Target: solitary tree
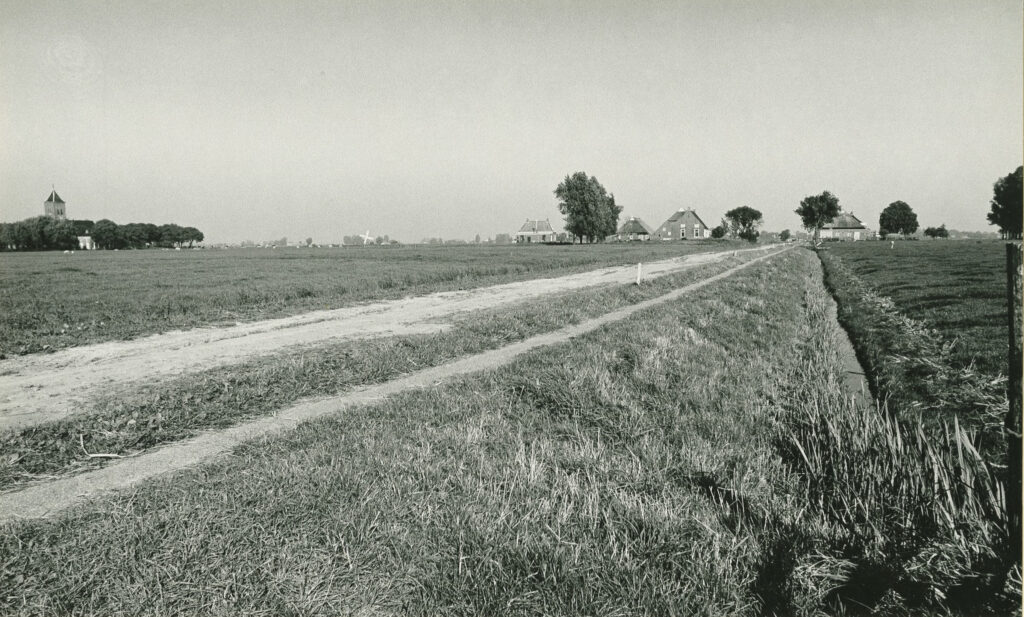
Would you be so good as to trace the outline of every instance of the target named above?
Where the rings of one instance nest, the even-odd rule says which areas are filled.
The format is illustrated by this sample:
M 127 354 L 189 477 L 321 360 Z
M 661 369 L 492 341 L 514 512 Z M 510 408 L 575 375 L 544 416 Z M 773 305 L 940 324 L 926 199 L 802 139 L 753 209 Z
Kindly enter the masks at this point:
M 559 210 L 565 217 L 567 231 L 580 239 L 581 244 L 584 236 L 590 242 L 601 241 L 606 237 L 615 233 L 619 217 L 622 207 L 615 204 L 614 195 L 608 193 L 595 177 L 588 177 L 585 172 L 580 171 L 568 176 L 559 184 L 554 193 L 559 200 Z
M 751 242 L 756 242 L 759 235 L 758 228 L 762 222 L 762 213 L 759 211 L 748 206 L 742 206 L 728 211 L 725 215 L 725 219 L 728 224 L 729 230 L 732 235 Z
M 805 197 L 795 211 L 801 218 L 802 223 L 805 229 L 812 232 L 815 245 L 820 243 L 820 231 L 823 226 L 833 220 L 840 212 L 839 199 L 828 191 L 824 191 L 822 194 Z
M 990 212 L 987 216 L 989 223 L 998 226 L 1003 237 L 1008 239 L 1015 238 L 1021 238 L 1022 232 L 1022 174 L 1024 174 L 1024 167 L 1018 167 L 1015 171 L 1000 179 L 994 184 Z
M 939 227 L 929 227 L 924 230 L 924 235 L 933 238 L 948 238 L 949 235 L 945 225 L 943 224 Z
M 884 237 L 889 234 L 894 233 L 905 235 L 913 234 L 918 228 L 917 216 L 909 205 L 901 201 L 895 201 L 885 208 L 880 215 L 879 222 L 879 232 Z
M 784 242 L 788 241 L 791 236 L 791 233 L 789 229 L 783 229 L 779 234 L 779 239 Z

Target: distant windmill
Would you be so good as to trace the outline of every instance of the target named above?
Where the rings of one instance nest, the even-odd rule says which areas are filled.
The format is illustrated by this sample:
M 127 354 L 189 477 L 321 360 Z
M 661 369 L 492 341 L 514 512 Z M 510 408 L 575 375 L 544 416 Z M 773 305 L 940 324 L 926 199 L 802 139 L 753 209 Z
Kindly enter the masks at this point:
M 366 233 L 358 237 L 364 238 L 363 239 L 363 244 L 365 245 L 374 241 L 374 239 L 370 234 L 368 229 Z

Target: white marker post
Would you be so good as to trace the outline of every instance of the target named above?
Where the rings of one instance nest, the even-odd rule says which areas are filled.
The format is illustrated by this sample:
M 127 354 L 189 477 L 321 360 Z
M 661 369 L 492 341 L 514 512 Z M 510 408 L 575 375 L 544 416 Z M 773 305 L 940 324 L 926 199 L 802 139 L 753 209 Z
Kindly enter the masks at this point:
M 639 286 L 641 282 L 642 272 L 642 262 L 638 262 L 637 271 L 636 285 Z

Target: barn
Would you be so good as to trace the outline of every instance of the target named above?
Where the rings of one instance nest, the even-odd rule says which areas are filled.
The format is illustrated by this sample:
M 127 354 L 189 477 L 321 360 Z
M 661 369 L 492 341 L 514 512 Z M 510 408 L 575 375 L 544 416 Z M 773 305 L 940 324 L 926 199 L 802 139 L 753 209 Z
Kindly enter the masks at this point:
M 619 241 L 635 241 L 633 240 L 645 241 L 649 240 L 653 234 L 653 230 L 641 219 L 637 217 L 631 217 L 624 222 L 615 235 L 610 238 Z
M 664 241 L 710 238 L 711 230 L 700 218 L 694 210 L 688 208 L 675 211 L 656 231 L 654 235 Z
M 819 235 L 819 239 L 826 240 L 856 241 L 863 240 L 874 239 L 874 232 L 869 229 L 851 212 L 847 213 L 841 212 L 831 221 L 823 225 Z

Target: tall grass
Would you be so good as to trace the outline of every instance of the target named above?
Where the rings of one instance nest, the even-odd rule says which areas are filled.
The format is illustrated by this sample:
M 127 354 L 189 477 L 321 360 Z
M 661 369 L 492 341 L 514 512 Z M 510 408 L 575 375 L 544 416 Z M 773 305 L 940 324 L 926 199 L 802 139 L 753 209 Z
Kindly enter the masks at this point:
M 902 420 L 882 408 L 845 396 L 839 385 L 834 328 L 827 327 L 830 317 L 825 306 L 810 311 L 820 322 L 807 349 L 801 381 L 830 384 L 808 397 L 794 397 L 780 414 L 778 450 L 788 469 L 799 478 L 800 494 L 807 504 L 799 527 L 812 532 L 806 539 L 808 546 L 802 566 L 793 572 L 798 588 L 824 590 L 820 600 L 834 609 L 854 612 L 931 611 L 977 614 L 1008 609 L 1019 599 L 1019 569 L 1014 569 L 1012 553 L 1006 544 L 1004 487 L 978 450 L 979 436 L 961 427 L 955 416 L 950 424 L 925 423 L 920 416 Z
M 939 441 L 918 420 L 887 417 L 877 409 L 857 407 L 841 388 L 834 313 L 812 253 L 792 251 L 671 304 L 657 307 L 559 346 L 530 354 L 499 370 L 460 379 L 441 387 L 403 394 L 367 408 L 299 426 L 294 432 L 238 448 L 226 459 L 72 511 L 57 520 L 16 524 L 0 531 L 0 614 L 177 613 L 485 615 L 640 615 L 1006 614 L 1012 611 L 1020 573 L 1000 571 L 999 526 L 1001 496 L 968 431 L 954 423 Z
M 844 260 L 827 250 L 820 253 L 825 270 L 827 283 L 839 305 L 839 319 L 848 331 L 875 395 L 886 402 L 889 411 L 901 417 L 920 416 L 924 421 L 939 424 L 957 422 L 978 432 L 982 454 L 990 460 L 1000 460 L 1005 451 L 1003 424 L 1007 410 L 1006 377 L 981 372 L 971 363 L 963 364 L 955 357 L 959 340 L 936 331 L 930 324 L 911 318 L 900 312 L 892 300 L 880 295 L 845 264 Z

